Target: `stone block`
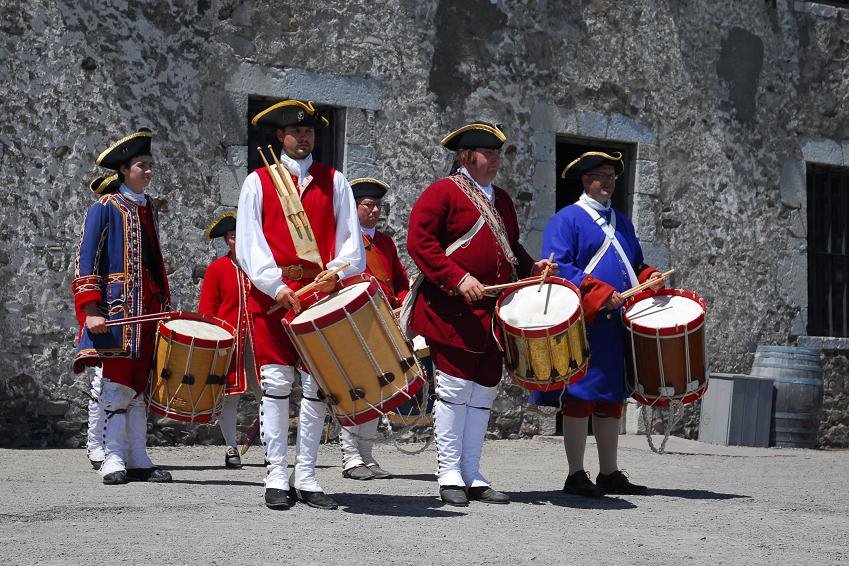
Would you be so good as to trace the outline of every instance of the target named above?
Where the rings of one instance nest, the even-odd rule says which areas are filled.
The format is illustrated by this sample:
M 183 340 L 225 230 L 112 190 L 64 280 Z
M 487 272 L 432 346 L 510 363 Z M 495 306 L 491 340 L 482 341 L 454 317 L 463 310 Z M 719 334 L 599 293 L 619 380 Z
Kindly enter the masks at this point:
M 537 131 L 532 135 L 533 155 L 536 160 L 546 162 L 552 162 L 556 161 L 556 138 L 554 133 L 549 131 Z
M 644 195 L 659 196 L 660 192 L 660 181 L 657 162 L 641 159 L 637 159 L 636 166 L 635 193 Z
M 543 230 L 532 229 L 522 238 L 522 242 L 525 248 L 532 257 L 536 258 L 540 257 L 542 246 Z
M 657 144 L 657 139 L 656 134 L 648 127 L 628 117 L 617 113 L 613 113 L 610 118 L 609 124 L 607 130 L 607 139 L 625 142 L 634 143 Z
M 226 163 L 231 166 L 238 167 L 247 167 L 248 163 L 248 150 L 247 146 L 227 146 L 227 154 Z
M 841 337 L 832 337 L 812 336 L 800 335 L 797 340 L 797 346 L 822 350 L 845 351 L 849 351 L 849 338 Z
M 355 179 L 361 177 L 372 177 L 381 178 L 382 174 L 377 165 L 374 149 L 370 147 L 356 144 L 347 144 L 345 149 L 344 170 L 345 176 L 349 179 Z
M 530 125 L 533 130 L 537 132 L 553 132 L 557 131 L 556 126 L 558 122 L 558 109 L 554 106 L 545 102 L 539 101 L 532 108 L 530 116 Z
M 632 218 L 637 236 L 642 240 L 649 242 L 654 242 L 657 238 L 657 221 L 656 223 L 657 212 L 655 208 L 656 201 L 655 197 L 637 194 L 633 198 L 633 207 Z
M 369 111 L 355 108 L 351 108 L 346 111 L 345 132 L 346 143 L 364 145 L 370 145 L 372 142 L 372 134 L 374 122 L 374 113 Z
M 652 161 L 656 162 L 659 161 L 659 150 L 657 145 L 651 144 L 641 144 L 643 143 L 637 145 L 637 158 L 640 160 Z
M 778 283 L 777 294 L 788 306 L 797 307 L 807 305 L 808 282 L 807 277 L 807 255 L 793 252 L 782 252 L 777 255 L 776 270 L 774 280 Z
M 557 178 L 557 174 L 554 164 L 550 162 L 538 162 L 535 165 L 531 181 L 532 183 L 534 192 L 536 193 L 535 202 L 540 202 L 541 198 L 550 193 L 553 197 L 556 190 Z M 556 201 L 552 198 L 551 201 L 552 205 Z M 551 212 L 553 215 L 554 211 L 552 208 Z
M 805 197 L 806 191 L 806 169 L 805 162 L 801 160 L 788 160 L 783 163 L 779 185 L 781 201 L 783 205 L 791 208 L 800 208 Z
M 378 110 L 382 108 L 380 81 L 340 75 L 327 75 L 313 72 L 302 69 L 288 69 L 286 74 L 288 85 L 289 96 L 293 98 L 314 100 L 318 103 L 328 104 L 342 107 L 363 108 L 373 110 Z
M 803 159 L 808 162 L 842 166 L 844 162 L 843 159 L 843 150 L 841 145 L 834 141 L 829 139 L 812 139 L 806 138 L 801 141 L 801 147 Z
M 583 136 L 596 139 L 606 139 L 608 127 L 608 118 L 602 114 L 594 112 L 578 112 L 577 117 L 578 133 Z
M 849 167 L 849 140 L 845 140 L 842 142 L 843 164 L 844 166 Z M 2 160 L 2 144 L 0 144 L 0 160 Z
M 641 242 L 645 263 L 646 263 L 664 271 L 669 269 L 670 265 L 670 251 L 668 246 L 649 242 Z
M 579 133 L 578 120 L 578 114 L 574 109 L 558 108 L 557 115 L 556 113 L 555 131 L 560 134 L 576 135 Z
M 246 166 L 220 166 L 217 173 L 217 177 L 219 193 L 219 201 L 221 205 L 230 207 L 238 205 L 240 191 L 247 174 Z
M 63 400 L 53 400 L 45 399 L 40 402 L 37 411 L 38 415 L 47 416 L 64 416 L 70 406 L 69 401 Z
M 796 315 L 791 322 L 790 334 L 792 335 L 799 336 L 805 334 L 807 331 L 808 309 L 803 307 Z

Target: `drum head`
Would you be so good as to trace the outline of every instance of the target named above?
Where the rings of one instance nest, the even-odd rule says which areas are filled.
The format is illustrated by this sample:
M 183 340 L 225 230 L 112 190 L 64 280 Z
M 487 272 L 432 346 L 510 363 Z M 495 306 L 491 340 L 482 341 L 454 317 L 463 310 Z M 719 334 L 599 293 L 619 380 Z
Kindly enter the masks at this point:
M 539 292 L 539 285 L 535 284 L 522 287 L 511 292 L 501 301 L 498 316 L 502 321 L 515 327 L 525 329 L 548 328 L 570 319 L 579 308 L 579 296 L 568 286 L 546 283 Z
M 686 326 L 704 315 L 705 311 L 698 302 L 686 296 L 667 294 L 659 294 L 638 301 L 628 307 L 624 314 L 625 319 L 638 326 L 654 329 L 672 328 Z
M 334 312 L 348 305 L 368 289 L 370 282 L 361 282 L 345 287 L 331 295 L 320 300 L 293 319 L 290 324 L 295 325 L 312 321 L 323 316 Z
M 203 339 L 221 341 L 219 340 L 233 339 L 233 335 L 223 328 L 210 323 L 198 320 L 182 319 L 173 319 L 162 323 L 168 329 L 178 334 Z

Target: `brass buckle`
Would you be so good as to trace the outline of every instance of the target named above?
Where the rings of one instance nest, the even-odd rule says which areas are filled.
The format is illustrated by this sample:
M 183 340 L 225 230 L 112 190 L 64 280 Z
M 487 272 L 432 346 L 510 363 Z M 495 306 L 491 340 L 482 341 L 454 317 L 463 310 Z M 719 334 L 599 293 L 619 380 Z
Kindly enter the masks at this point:
M 302 265 L 292 265 L 286 267 L 287 274 L 287 278 L 288 278 L 294 281 L 298 281 L 302 279 L 304 271 Z

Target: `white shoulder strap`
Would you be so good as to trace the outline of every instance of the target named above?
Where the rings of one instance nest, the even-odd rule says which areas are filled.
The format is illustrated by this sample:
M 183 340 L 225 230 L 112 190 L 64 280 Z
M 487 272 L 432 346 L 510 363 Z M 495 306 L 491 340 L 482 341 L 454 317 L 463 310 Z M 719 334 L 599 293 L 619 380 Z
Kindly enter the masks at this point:
M 414 303 L 420 286 L 424 280 L 423 274 L 420 271 L 411 284 L 408 294 L 404 298 L 399 316 L 399 325 L 408 338 L 412 338 L 413 334 L 410 333 L 408 329 L 409 321 Z M 464 234 L 446 248 L 445 255 L 449 256 L 458 249 L 466 245 L 477 233 L 482 228 L 485 223 L 483 216 L 480 216 L 476 223 Z
M 611 211 L 611 221 L 609 224 L 596 210 L 580 200 L 575 203 L 579 206 L 588 214 L 595 224 L 599 226 L 605 234 L 605 240 L 585 268 L 583 272 L 590 274 L 597 265 L 606 252 L 608 248 L 612 245 L 626 267 L 631 285 L 633 287 L 638 285 L 638 279 L 631 263 L 618 240 L 615 236 L 616 218 L 615 212 Z

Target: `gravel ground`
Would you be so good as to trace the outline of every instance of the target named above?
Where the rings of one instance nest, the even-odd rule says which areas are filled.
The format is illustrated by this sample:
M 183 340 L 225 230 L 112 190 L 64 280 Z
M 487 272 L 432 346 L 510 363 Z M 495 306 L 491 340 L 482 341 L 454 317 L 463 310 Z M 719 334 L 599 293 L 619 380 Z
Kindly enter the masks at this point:
M 643 436 L 621 436 L 620 465 L 637 482 L 650 485 L 650 494 L 588 500 L 561 493 L 566 460 L 559 437 L 486 442 L 482 468 L 498 489 L 508 492 L 514 502 L 506 506 L 474 503 L 466 509 L 441 506 L 433 473 L 436 459 L 433 446 L 414 457 L 402 454 L 389 444 L 379 444 L 374 451 L 383 467 L 397 474 L 394 479 L 362 482 L 342 479 L 338 445 L 323 445 L 319 460 L 318 478 L 341 505 L 337 511 L 316 510 L 300 504 L 284 512 L 264 508 L 262 450 L 255 446 L 245 457 L 243 470 L 224 470 L 222 447 L 151 448 L 153 460 L 172 472 L 175 483 L 104 486 L 89 466 L 83 450 L 0 450 L 0 530 L 5 564 L 113 564 L 117 563 L 190 564 L 488 564 L 499 563 L 568 564 L 849 564 L 849 489 L 849 452 L 722 447 L 671 437 L 663 455 L 651 453 Z M 598 470 L 595 447 L 590 438 L 586 463 L 593 478 Z

